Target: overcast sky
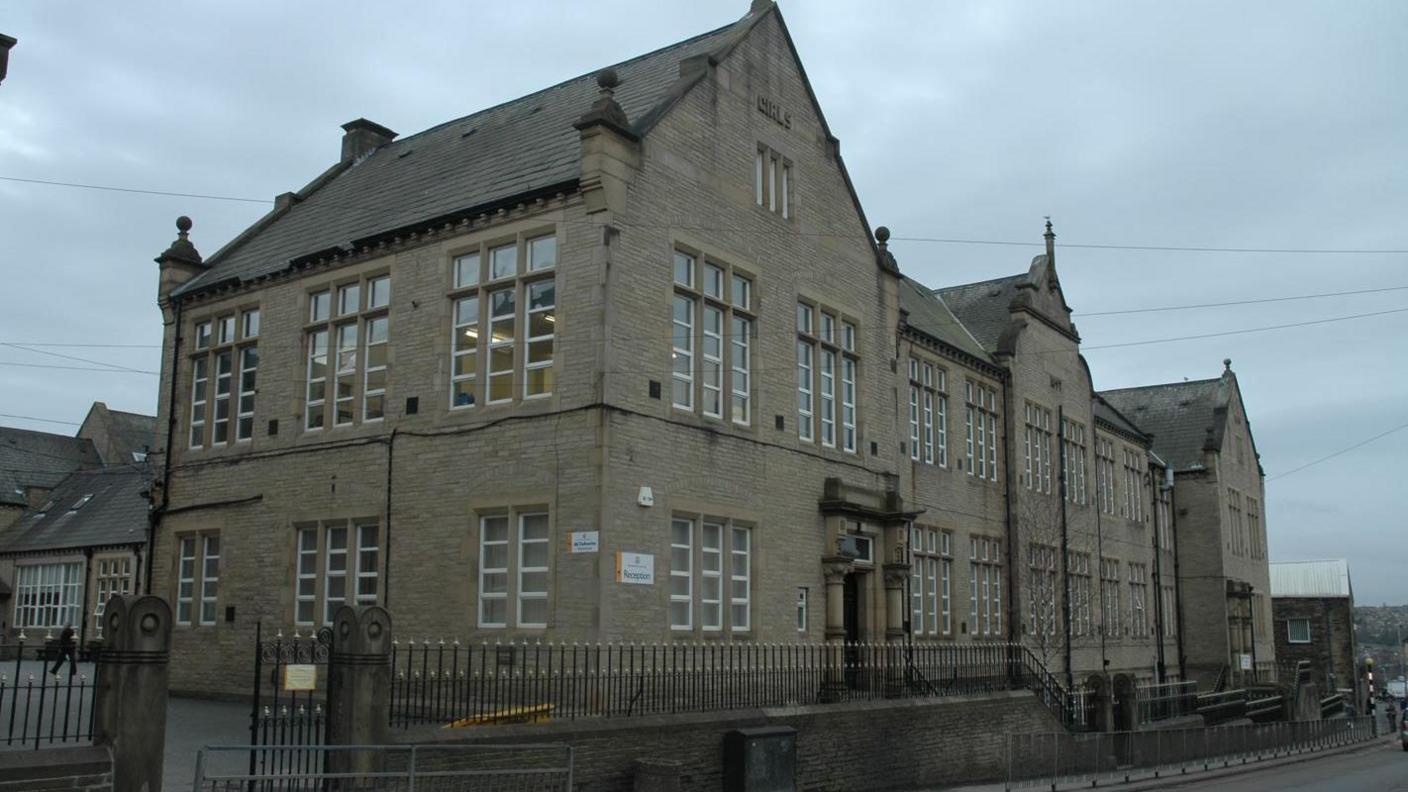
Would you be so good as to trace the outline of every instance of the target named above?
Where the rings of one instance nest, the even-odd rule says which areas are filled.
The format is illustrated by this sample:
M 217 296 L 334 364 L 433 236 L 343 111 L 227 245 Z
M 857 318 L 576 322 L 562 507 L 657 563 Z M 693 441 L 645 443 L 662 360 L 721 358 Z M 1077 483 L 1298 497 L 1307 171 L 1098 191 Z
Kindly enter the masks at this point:
M 1022 272 L 1037 248 L 905 241 L 913 237 L 1040 242 L 1042 215 L 1053 215 L 1060 243 L 1295 249 L 1408 249 L 1408 105 L 1401 82 L 1408 73 L 1408 4 L 1400 2 L 1310 3 L 864 3 L 791 0 L 782 9 L 872 223 L 889 225 L 903 271 L 935 287 Z M 10 0 L 0 12 L 0 32 L 19 38 L 0 95 L 0 176 L 264 199 L 299 187 L 338 158 L 341 123 L 363 116 L 407 134 L 728 23 L 746 12 L 746 2 L 702 3 L 693 0 L 418 4 L 413 13 L 371 3 L 98 3 Z M 1099 388 L 1217 376 L 1224 356 L 1234 360 L 1267 474 L 1267 519 L 1272 560 L 1348 557 L 1359 604 L 1406 603 L 1408 430 L 1280 479 L 1280 474 L 1408 422 L 1408 312 L 1268 332 L 1087 352 Z M 176 215 L 194 218 L 193 241 L 207 256 L 268 208 L 260 204 L 97 191 L 0 181 L 0 342 L 86 345 L 43 350 L 149 371 L 160 369 L 155 256 L 173 239 Z M 1105 317 L 1080 313 L 1408 286 L 1408 254 L 1238 254 L 1065 248 L 1057 254 L 1062 281 L 1087 346 L 1284 324 L 1408 307 L 1408 289 L 1334 298 Z M 0 413 L 77 423 L 95 399 L 117 409 L 156 412 L 155 376 L 2 365 Z M 91 364 L 0 346 L 0 362 L 64 366 Z M 76 426 L 0 416 L 0 424 L 71 433 Z

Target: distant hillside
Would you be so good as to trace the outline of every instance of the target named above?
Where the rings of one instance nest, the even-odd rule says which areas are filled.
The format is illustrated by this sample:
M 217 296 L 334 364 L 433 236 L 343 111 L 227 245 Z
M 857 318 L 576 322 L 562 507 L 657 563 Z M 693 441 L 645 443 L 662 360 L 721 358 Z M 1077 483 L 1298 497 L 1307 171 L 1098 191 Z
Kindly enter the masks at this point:
M 1401 628 L 1402 637 L 1408 641 L 1408 605 L 1396 606 L 1355 606 L 1354 617 L 1357 630 L 1357 637 L 1360 644 L 1373 644 L 1393 646 L 1397 639 L 1397 628 Z

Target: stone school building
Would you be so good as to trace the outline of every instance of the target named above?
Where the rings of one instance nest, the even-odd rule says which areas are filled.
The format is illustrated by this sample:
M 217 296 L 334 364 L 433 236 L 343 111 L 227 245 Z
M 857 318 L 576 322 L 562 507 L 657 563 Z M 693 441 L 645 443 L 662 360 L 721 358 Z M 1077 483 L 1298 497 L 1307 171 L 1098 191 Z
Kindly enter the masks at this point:
M 406 137 L 363 118 L 346 124 L 334 164 L 220 249 L 203 257 L 181 217 L 178 238 L 158 259 L 165 332 L 151 589 L 174 603 L 174 689 L 241 692 L 252 664 L 255 625 L 308 634 L 343 604 L 383 604 L 402 635 L 476 641 L 1026 641 L 1073 682 L 1102 671 L 1155 681 L 1184 675 L 1180 581 L 1203 572 L 1178 563 L 1177 479 L 1137 420 L 1095 390 L 1056 270 L 1054 233 L 1030 267 L 995 281 L 934 290 L 903 276 L 882 228 L 873 233 L 779 10 L 759 1 L 744 18 L 724 27 Z

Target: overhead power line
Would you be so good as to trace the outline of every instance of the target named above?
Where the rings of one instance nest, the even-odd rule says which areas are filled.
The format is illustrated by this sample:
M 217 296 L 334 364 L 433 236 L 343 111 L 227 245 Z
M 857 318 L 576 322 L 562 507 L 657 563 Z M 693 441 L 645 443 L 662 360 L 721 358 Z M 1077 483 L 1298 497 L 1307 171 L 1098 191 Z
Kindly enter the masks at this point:
M 38 417 L 21 415 L 0 413 L 0 418 L 5 418 L 30 421 L 81 426 L 81 422 L 42 418 Z
M 1408 423 L 1404 423 L 1327 455 L 1300 466 L 1268 478 L 1268 482 L 1277 480 L 1330 460 L 1390 435 L 1408 428 Z
M 9 361 L 0 361 L 0 366 L 7 366 L 27 368 L 52 369 L 113 373 L 132 373 L 157 376 L 160 372 L 147 370 L 93 367 L 87 366 L 74 366 L 28 363 Z
M 1163 252 L 1182 252 L 1248 254 L 1349 255 L 1375 255 L 1408 254 L 1408 249 L 1306 248 L 1187 246 L 1096 243 L 1066 243 L 1061 244 L 1062 248 Z M 159 196 L 273 205 L 273 199 L 180 192 L 19 177 L 0 175 L 0 180 L 19 183 Z M 1044 247 L 1044 241 L 949 238 L 918 236 L 890 236 L 891 241 L 944 244 L 1037 247 Z M 678 224 L 647 224 L 630 222 L 622 224 L 628 227 L 712 231 L 735 233 L 759 233 L 776 234 L 775 229 L 752 229 L 697 226 Z M 795 235 L 837 238 L 861 238 L 853 233 L 806 232 L 792 231 Z M 350 211 L 375 211 L 374 207 L 341 205 Z
M 1083 346 L 1082 351 L 1088 351 L 1147 345 L 1263 332 L 1316 325 L 1393 314 L 1408 312 L 1408 308 L 1395 309 L 1292 323 L 1209 333 L 1102 345 Z
M 31 348 L 23 345 L 5 342 L 0 342 L 0 346 L 3 346 L 28 352 L 105 367 L 112 370 L 142 372 L 142 370 L 116 364 L 44 350 L 36 348 Z
M 1082 318 L 1160 312 L 1269 303 L 1332 297 L 1373 294 L 1408 290 L 1408 285 L 1359 290 L 1319 293 L 1303 295 L 1254 299 L 1184 305 L 1090 312 L 1075 311 L 1075 315 Z

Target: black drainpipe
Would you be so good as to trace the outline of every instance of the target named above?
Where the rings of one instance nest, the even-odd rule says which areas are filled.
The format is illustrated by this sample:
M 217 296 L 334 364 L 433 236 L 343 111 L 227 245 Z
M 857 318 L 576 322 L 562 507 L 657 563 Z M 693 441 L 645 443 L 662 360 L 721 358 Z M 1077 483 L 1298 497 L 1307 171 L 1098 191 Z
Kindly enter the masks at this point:
M 1173 545 L 1174 579 L 1175 628 L 1177 633 L 1177 650 L 1180 680 L 1187 681 L 1187 671 L 1184 638 L 1183 600 L 1181 594 L 1181 585 L 1179 551 L 1179 539 L 1176 528 L 1177 522 L 1177 512 L 1175 496 L 1176 490 L 1176 475 L 1170 475 L 1169 479 L 1173 484 L 1169 498 L 1169 527 Z
M 147 594 L 152 594 L 152 586 L 157 530 L 162 516 L 169 504 L 169 494 L 171 478 L 171 459 L 177 423 L 176 416 L 176 401 L 180 351 L 182 336 L 182 305 L 179 299 L 172 299 L 171 303 L 174 311 L 173 320 L 175 327 L 171 359 L 171 378 L 168 399 L 168 428 L 165 452 L 163 456 L 163 470 L 161 504 L 153 509 L 149 514 L 149 522 L 147 546 L 147 563 L 144 589 Z
M 391 550 L 392 502 L 393 484 L 394 442 L 399 427 L 393 428 L 387 442 L 387 456 L 385 494 L 384 565 L 382 593 L 382 607 L 389 609 Z
M 90 612 L 88 601 L 93 581 L 91 576 L 93 551 L 91 547 L 82 549 L 85 558 L 84 569 L 84 584 L 82 608 L 79 628 L 78 649 L 81 653 L 87 642 L 87 631 Z
M 1008 402 L 1009 390 L 1009 377 L 1002 377 L 1001 381 L 1002 389 L 1002 405 L 1006 420 L 1005 433 L 1005 440 L 1013 442 L 1004 442 L 1003 452 L 1004 476 L 1004 515 L 1007 577 L 1007 640 L 1019 641 L 1022 633 L 1017 623 L 1020 616 L 1020 607 L 1017 602 L 1017 574 L 1015 549 L 1016 537 L 1012 521 L 1012 495 L 1013 491 L 1012 454 L 1015 448 L 1014 411 Z
M 1066 456 L 1064 452 L 1064 405 L 1058 405 L 1057 415 L 1058 421 L 1057 433 L 1059 457 L 1059 485 L 1061 541 L 1060 558 L 1065 590 L 1062 596 L 1063 603 L 1064 653 L 1067 690 L 1075 690 L 1072 663 L 1072 645 L 1070 587 L 1068 519 L 1066 506 L 1067 486 Z M 1102 643 L 1102 658 L 1104 653 Z
M 1154 569 L 1154 595 L 1156 599 L 1155 618 L 1157 657 L 1157 682 L 1164 683 L 1166 679 L 1165 636 L 1164 623 L 1166 618 L 1163 611 L 1162 590 L 1163 586 L 1161 558 L 1161 548 L 1159 542 L 1160 530 L 1167 531 L 1167 526 L 1161 524 L 1159 514 L 1160 493 L 1163 491 L 1164 481 L 1154 480 L 1151 469 L 1152 512 L 1154 527 L 1152 538 Z

